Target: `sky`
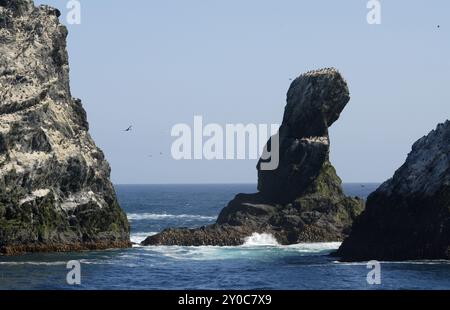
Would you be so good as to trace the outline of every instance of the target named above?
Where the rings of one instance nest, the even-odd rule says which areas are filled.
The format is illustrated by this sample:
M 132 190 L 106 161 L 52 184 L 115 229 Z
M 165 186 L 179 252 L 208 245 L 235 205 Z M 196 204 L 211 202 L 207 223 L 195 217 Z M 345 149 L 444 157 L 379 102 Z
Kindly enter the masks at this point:
M 366 0 L 333 1 L 327 0 L 302 1 L 234 0 L 160 0 L 81 0 L 81 25 L 69 25 L 68 48 L 70 62 L 72 95 L 81 99 L 88 114 L 91 134 L 111 164 L 113 182 L 118 184 L 215 183 L 256 183 L 256 160 L 205 161 L 174 160 L 171 155 L 171 128 L 178 123 L 193 124 L 194 115 L 202 115 L 204 123 L 232 124 L 237 123 L 274 124 L 281 123 L 290 80 L 307 71 L 324 67 L 337 67 L 349 84 L 351 100 L 339 119 L 331 128 L 331 160 L 344 182 L 381 182 L 391 177 L 404 161 L 414 141 L 427 134 L 450 116 L 450 25 L 449 20 L 450 4 L 448 0 L 409 0 L 381 1 L 381 25 L 368 25 L 366 17 L 368 12 Z M 49 4 L 62 10 L 61 21 L 66 24 L 67 0 L 35 0 L 35 4 Z M 123 131 L 132 124 L 132 132 Z

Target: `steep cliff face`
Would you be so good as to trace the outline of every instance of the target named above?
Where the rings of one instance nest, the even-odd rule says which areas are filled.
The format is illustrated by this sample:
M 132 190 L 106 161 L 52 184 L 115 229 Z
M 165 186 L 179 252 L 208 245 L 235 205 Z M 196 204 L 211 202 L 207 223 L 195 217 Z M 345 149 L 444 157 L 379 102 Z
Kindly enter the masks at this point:
M 450 259 L 450 121 L 439 126 L 427 136 L 416 142 L 404 165 L 396 172 L 393 178 L 384 183 L 368 198 L 366 211 L 355 222 L 350 236 L 345 241 L 337 253 L 344 260 L 401 260 L 424 259 Z
M 109 179 L 110 168 L 101 150 L 96 147 L 88 132 L 88 122 L 80 100 L 71 97 L 69 83 L 69 70 L 66 43 L 67 30 L 58 20 L 60 13 L 55 9 L 45 6 L 36 8 L 31 0 L 0 0 L 0 252 L 7 254 L 36 251 L 62 251 L 129 246 L 129 224 L 117 201 L 113 187 Z
M 340 180 L 329 160 L 330 147 L 328 129 L 339 117 L 350 98 L 346 82 L 335 69 L 324 69 L 303 74 L 293 82 L 288 92 L 284 118 L 279 133 L 279 167 L 274 170 L 266 170 L 262 168 L 263 163 L 270 160 L 261 160 L 258 164 L 258 194 L 240 194 L 223 209 L 215 225 L 192 230 L 186 229 L 171 229 L 150 237 L 142 243 L 146 245 L 163 244 L 197 245 L 238 245 L 243 243 L 245 238 L 255 232 L 273 234 L 281 244 L 290 244 L 304 242 L 339 241 L 347 235 L 353 221 L 363 210 L 363 200 L 346 197 L 343 193 Z M 267 144 L 270 151 L 276 144 L 272 137 Z

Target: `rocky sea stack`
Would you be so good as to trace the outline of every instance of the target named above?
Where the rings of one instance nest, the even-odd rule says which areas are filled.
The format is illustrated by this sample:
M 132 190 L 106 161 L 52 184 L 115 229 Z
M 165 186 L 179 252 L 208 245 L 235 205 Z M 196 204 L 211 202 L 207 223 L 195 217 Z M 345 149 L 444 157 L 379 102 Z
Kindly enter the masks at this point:
M 450 121 L 439 126 L 427 136 L 416 142 L 404 165 L 396 172 L 393 178 L 384 183 L 368 198 L 366 210 L 355 222 L 350 236 L 343 244 L 336 254 L 346 261 L 383 260 L 450 259 Z
M 119 206 L 110 179 L 110 168 L 101 150 L 96 147 L 88 132 L 88 122 L 80 100 L 71 97 L 69 85 L 69 70 L 66 46 L 67 29 L 59 23 L 59 11 L 47 6 L 35 7 L 32 0 L 0 0 L 0 253 L 7 254 L 42 251 L 65 251 L 119 247 L 129 247 L 129 226 L 126 216 Z
M 339 117 L 350 98 L 347 84 L 338 71 L 330 68 L 306 73 L 302 75 L 293 82 L 287 94 L 287 104 L 283 121 L 279 133 L 279 164 L 276 170 L 265 170 L 261 168 L 264 160 L 258 162 L 258 194 L 239 194 L 220 214 L 215 225 L 194 229 L 168 229 L 157 235 L 148 237 L 142 245 L 239 245 L 245 243 L 245 238 L 255 233 L 270 233 L 282 244 L 292 244 L 302 242 L 314 242 L 341 241 L 346 237 L 353 221 L 363 210 L 363 200 L 344 196 L 341 186 L 341 182 L 329 160 L 330 143 L 328 129 Z M 273 137 L 268 141 L 268 149 L 272 151 Z

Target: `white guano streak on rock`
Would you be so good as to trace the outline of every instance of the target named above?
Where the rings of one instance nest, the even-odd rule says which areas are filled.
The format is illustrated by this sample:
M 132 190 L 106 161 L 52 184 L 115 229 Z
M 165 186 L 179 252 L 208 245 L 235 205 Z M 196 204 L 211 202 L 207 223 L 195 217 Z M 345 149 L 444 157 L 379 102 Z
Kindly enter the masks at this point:
M 48 189 L 41 189 L 33 191 L 31 195 L 24 198 L 20 200 L 19 205 L 23 205 L 23 204 L 34 200 L 38 198 L 41 198 L 47 196 L 50 192 L 50 190 Z
M 329 145 L 329 139 L 326 137 L 307 137 L 309 138 L 304 138 L 300 139 L 301 142 L 312 143 L 316 143 L 320 144 Z
M 104 208 L 102 207 L 106 206 L 106 202 L 92 191 L 88 191 L 90 192 L 81 192 L 71 195 L 65 200 L 61 203 L 61 208 L 66 211 L 72 210 L 81 205 L 86 204 L 90 202 L 95 202 L 99 208 Z

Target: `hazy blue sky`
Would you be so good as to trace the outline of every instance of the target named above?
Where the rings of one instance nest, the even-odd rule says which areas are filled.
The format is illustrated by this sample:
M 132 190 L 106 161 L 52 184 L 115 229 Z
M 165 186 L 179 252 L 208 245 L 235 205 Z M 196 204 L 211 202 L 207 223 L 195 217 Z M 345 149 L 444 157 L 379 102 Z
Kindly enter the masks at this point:
M 368 25 L 366 21 L 366 0 L 327 1 L 323 0 L 299 1 L 224 0 L 220 1 L 82 0 L 82 25 L 69 25 L 68 45 L 70 58 L 72 94 L 81 99 L 88 113 L 92 137 L 105 152 L 112 167 L 112 175 L 114 183 L 159 183 L 256 182 L 256 161 L 173 161 L 170 156 L 171 128 L 175 123 L 193 123 L 193 115 L 201 115 L 207 123 L 280 123 L 291 78 L 311 69 L 334 66 L 341 71 L 349 83 L 352 99 L 340 119 L 331 129 L 332 161 L 345 182 L 384 181 L 404 162 L 413 142 L 430 131 L 450 116 L 450 2 L 446 0 L 420 1 L 382 0 L 382 25 Z M 65 22 L 66 0 L 38 0 L 39 4 L 45 3 L 58 7 L 63 13 L 61 20 Z M 122 132 L 130 124 L 135 125 L 132 133 Z

